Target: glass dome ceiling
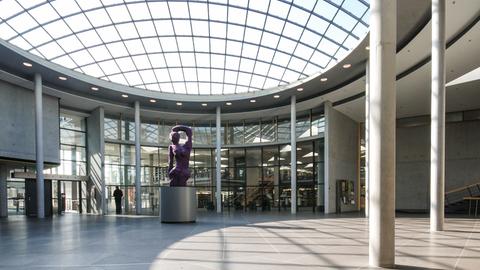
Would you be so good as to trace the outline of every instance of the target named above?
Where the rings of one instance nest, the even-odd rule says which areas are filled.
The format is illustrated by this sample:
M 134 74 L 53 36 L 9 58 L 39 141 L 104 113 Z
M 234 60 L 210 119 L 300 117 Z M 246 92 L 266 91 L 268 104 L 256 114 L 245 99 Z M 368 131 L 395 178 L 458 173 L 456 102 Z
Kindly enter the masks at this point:
M 0 5 L 0 38 L 42 58 L 87 75 L 125 85 L 160 92 L 200 95 L 216 95 L 252 92 L 284 85 L 326 70 L 343 58 L 358 44 L 368 31 L 369 0 L 300 0 L 294 1 L 278 0 L 170 1 L 67 0 L 48 1 L 32 0 L 1 0 Z

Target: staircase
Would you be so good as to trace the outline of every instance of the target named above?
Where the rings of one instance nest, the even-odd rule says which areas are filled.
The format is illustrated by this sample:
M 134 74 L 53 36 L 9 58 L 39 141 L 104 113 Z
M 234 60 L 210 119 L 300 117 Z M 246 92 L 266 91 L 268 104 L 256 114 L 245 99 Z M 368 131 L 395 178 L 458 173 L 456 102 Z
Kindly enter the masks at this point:
M 458 188 L 445 192 L 445 213 L 461 213 L 465 214 L 468 212 L 469 202 L 464 200 L 464 197 L 480 197 L 480 182 L 477 183 Z

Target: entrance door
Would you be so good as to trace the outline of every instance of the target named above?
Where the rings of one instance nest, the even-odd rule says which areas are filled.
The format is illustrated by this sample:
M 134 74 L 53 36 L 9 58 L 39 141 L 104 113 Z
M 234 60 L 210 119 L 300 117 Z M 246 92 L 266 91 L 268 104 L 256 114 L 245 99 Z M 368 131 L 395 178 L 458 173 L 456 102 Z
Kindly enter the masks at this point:
M 37 200 L 36 183 L 36 179 L 25 179 L 25 212 L 27 216 L 36 217 L 37 215 Z M 52 180 L 44 180 L 44 197 L 45 213 L 45 217 L 49 217 L 52 216 Z

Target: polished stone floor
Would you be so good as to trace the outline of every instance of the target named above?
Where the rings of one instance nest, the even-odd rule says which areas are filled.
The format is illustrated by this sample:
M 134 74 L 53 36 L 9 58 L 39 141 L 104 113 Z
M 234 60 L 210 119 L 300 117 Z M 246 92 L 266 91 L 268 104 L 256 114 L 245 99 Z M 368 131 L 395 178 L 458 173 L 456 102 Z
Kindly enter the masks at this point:
M 130 217 L 70 215 L 43 220 L 29 219 L 22 216 L 13 216 L 0 221 L 0 269 L 163 269 L 167 270 L 190 269 L 254 270 L 261 269 L 368 269 L 368 235 L 366 219 L 356 214 L 326 217 L 313 214 L 303 213 L 293 216 L 286 213 L 217 215 L 213 213 L 201 213 L 196 224 L 161 224 L 157 217 Z M 451 217 L 446 220 L 446 231 L 439 233 L 429 233 L 428 218 L 422 215 L 397 218 L 396 233 L 396 261 L 398 269 L 480 269 L 480 225 L 477 219 Z

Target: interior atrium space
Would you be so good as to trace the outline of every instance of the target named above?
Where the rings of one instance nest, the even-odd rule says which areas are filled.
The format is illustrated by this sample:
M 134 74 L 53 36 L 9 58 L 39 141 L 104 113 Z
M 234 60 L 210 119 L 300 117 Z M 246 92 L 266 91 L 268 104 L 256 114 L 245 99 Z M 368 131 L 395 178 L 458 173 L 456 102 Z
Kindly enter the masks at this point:
M 258 269 L 480 269 L 480 1 L 474 0 L 0 0 L 0 269 Z

